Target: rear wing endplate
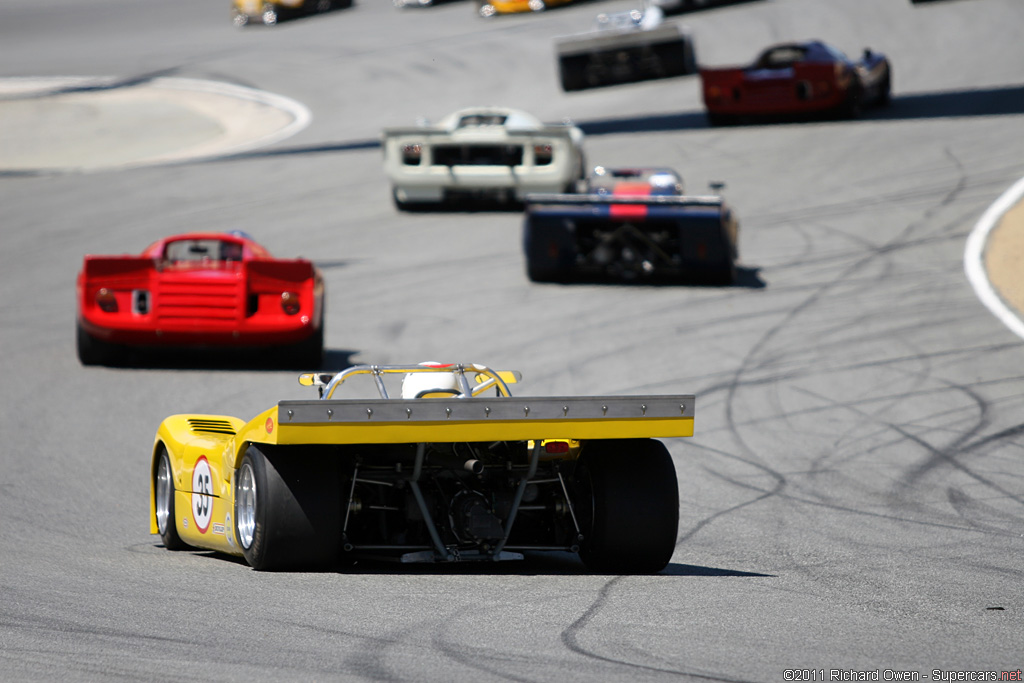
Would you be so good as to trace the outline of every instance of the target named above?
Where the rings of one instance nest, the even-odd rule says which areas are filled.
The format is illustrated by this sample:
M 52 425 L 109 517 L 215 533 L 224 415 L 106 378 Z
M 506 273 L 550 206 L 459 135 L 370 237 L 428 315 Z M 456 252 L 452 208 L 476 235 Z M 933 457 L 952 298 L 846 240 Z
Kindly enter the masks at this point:
M 527 205 L 615 205 L 619 204 L 642 205 L 685 206 L 718 207 L 724 203 L 722 197 L 714 196 L 646 195 L 612 195 L 590 194 L 538 194 L 526 194 L 525 201 Z

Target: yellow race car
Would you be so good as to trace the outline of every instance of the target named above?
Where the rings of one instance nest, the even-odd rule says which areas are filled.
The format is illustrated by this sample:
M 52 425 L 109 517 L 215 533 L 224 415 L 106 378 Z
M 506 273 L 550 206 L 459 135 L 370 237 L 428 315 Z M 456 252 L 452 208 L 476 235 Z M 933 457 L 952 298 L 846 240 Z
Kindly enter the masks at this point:
M 388 558 L 402 562 L 492 561 L 522 559 L 527 551 L 576 551 L 591 571 L 625 573 L 656 573 L 667 565 L 675 549 L 678 520 L 678 490 L 674 464 L 664 444 L 650 437 L 681 437 L 693 434 L 694 400 L 693 395 L 513 398 L 507 386 L 520 378 L 517 372 L 497 372 L 479 364 L 427 364 L 404 366 L 357 365 L 337 374 L 304 374 L 299 383 L 319 389 L 318 400 L 284 400 L 249 421 L 218 415 L 175 415 L 162 421 L 152 451 L 150 523 L 167 549 L 201 548 L 241 556 L 255 569 L 313 569 L 349 563 L 360 558 Z M 341 383 L 359 376 L 372 378 L 378 398 L 335 398 Z
M 477 0 L 477 10 L 480 16 L 489 17 L 499 14 L 534 12 L 539 12 L 548 8 L 567 4 L 573 0 Z
M 352 5 L 353 0 L 233 0 L 232 7 L 232 18 L 235 25 L 241 27 L 253 22 L 257 22 L 269 26 L 277 24 L 279 20 L 292 17 L 325 12 L 338 8 L 346 8 Z

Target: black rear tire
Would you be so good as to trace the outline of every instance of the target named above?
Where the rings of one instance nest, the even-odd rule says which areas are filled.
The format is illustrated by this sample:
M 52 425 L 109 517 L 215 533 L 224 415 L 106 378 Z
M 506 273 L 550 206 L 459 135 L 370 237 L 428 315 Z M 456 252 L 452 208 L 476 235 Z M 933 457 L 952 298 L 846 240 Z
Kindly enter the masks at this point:
M 565 281 L 565 275 L 556 269 L 537 267 L 527 263 L 527 277 L 531 282 L 540 283 L 556 283 Z
M 730 126 L 736 124 L 737 118 L 731 115 L 713 113 L 709 111 L 705 114 L 710 127 L 715 127 Z
M 304 370 L 316 370 L 320 368 L 323 361 L 324 349 L 324 328 L 323 323 L 325 316 L 321 320 L 321 325 L 314 333 L 304 340 L 290 346 L 284 347 L 281 353 L 281 365 L 290 368 L 300 368 Z
M 166 450 L 161 447 L 154 464 L 153 475 L 154 497 L 158 531 L 165 548 L 169 550 L 181 550 L 189 547 L 179 536 L 176 527 L 175 504 L 175 493 L 173 473 Z
M 580 548 L 580 557 L 590 570 L 603 573 L 632 574 L 657 573 L 666 567 L 675 549 L 679 514 L 678 486 L 674 464 L 664 444 L 654 439 L 629 439 L 623 440 L 591 441 L 585 444 L 576 471 L 577 501 L 584 538 Z
M 891 91 L 892 87 L 891 80 L 891 67 L 887 61 L 886 63 L 886 72 L 880 90 L 877 105 L 883 107 L 888 106 L 891 102 Z
M 76 344 L 77 355 L 82 365 L 86 366 L 99 365 L 110 365 L 115 359 L 118 350 L 116 346 L 103 341 L 92 336 L 79 323 L 77 327 Z
M 235 476 L 235 504 L 233 513 L 236 536 L 247 562 L 256 570 L 298 570 L 321 569 L 337 562 L 340 549 L 341 515 L 339 458 L 304 453 L 299 449 L 274 449 L 272 457 L 267 449 L 250 445 Z
M 560 79 L 562 87 L 565 92 L 578 91 L 587 88 L 586 69 L 587 57 L 564 57 L 559 60 Z

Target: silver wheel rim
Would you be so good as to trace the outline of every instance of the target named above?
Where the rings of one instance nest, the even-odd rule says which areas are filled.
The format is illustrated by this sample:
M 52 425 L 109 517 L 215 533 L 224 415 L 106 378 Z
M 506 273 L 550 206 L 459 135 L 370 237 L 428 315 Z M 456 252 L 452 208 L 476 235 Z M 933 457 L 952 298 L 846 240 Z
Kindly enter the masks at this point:
M 250 463 L 245 462 L 240 470 L 236 499 L 236 520 L 238 540 L 243 548 L 248 549 L 252 544 L 255 526 L 256 500 L 257 493 L 254 475 Z
M 170 501 L 173 489 L 172 487 L 168 462 L 166 455 L 162 455 L 159 460 L 156 478 L 156 513 L 158 529 L 160 534 L 164 535 L 167 530 L 170 513 Z

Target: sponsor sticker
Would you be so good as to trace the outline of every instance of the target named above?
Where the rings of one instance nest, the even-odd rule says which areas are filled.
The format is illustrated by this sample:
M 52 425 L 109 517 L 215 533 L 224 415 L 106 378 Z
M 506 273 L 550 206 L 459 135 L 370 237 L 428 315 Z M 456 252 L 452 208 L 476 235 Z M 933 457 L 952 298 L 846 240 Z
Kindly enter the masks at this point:
M 200 456 L 193 469 L 191 502 L 192 514 L 197 529 L 204 534 L 208 531 L 211 522 L 213 497 L 212 486 L 212 476 L 209 464 L 205 456 Z

